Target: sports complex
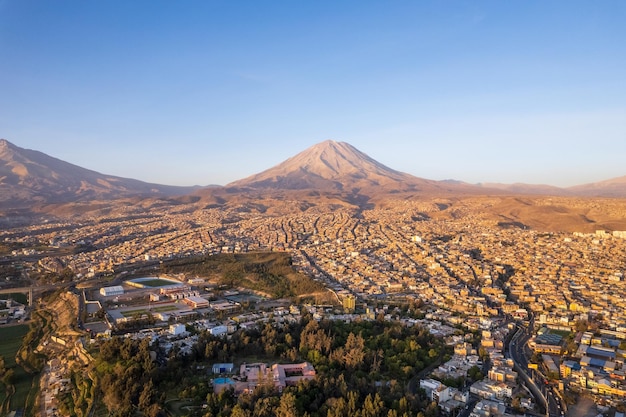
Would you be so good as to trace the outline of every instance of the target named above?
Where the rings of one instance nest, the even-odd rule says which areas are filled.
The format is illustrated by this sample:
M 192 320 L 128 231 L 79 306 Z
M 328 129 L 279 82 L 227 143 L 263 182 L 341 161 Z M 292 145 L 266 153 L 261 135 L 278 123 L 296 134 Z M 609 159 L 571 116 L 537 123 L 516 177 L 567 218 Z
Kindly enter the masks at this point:
M 155 277 L 144 277 L 140 278 L 136 278 L 125 281 L 125 284 L 136 288 L 145 289 L 153 289 L 157 288 L 162 289 L 170 289 L 179 288 L 185 285 L 185 284 L 177 280 L 169 278 Z

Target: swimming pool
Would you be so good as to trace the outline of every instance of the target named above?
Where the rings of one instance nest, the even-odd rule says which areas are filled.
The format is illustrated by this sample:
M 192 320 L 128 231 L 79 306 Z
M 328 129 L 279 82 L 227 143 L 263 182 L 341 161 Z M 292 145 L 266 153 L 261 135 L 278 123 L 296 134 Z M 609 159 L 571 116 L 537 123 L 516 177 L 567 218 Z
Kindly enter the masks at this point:
M 229 384 L 235 384 L 235 382 L 230 378 L 222 377 L 218 377 L 220 378 L 215 378 L 213 381 L 213 383 L 218 385 Z

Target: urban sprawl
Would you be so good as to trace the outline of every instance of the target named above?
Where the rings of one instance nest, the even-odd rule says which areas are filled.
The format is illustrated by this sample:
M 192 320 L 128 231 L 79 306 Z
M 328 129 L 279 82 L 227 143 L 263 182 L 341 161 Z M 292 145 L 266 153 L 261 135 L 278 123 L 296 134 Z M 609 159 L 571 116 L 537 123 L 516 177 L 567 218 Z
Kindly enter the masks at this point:
M 149 325 L 126 336 L 155 340 L 170 349 L 176 346 L 183 355 L 195 336 L 188 334 L 184 322 L 226 337 L 239 329 L 262 324 L 298 320 L 305 311 L 319 320 L 396 320 L 411 326 L 424 326 L 454 347 L 454 355 L 418 383 L 443 411 L 454 413 L 465 410 L 473 417 L 512 415 L 512 403 L 533 413 L 543 409 L 547 415 L 566 415 L 572 393 L 592 399 L 600 411 L 614 410 L 626 400 L 626 286 L 624 282 L 626 238 L 625 232 L 565 233 L 540 232 L 513 225 L 497 226 L 461 210 L 454 220 L 431 220 L 429 213 L 441 210 L 432 203 L 407 202 L 388 209 L 354 211 L 343 207 L 331 212 L 313 209 L 297 215 L 261 215 L 253 210 L 206 209 L 194 212 L 151 209 L 149 216 L 130 212 L 116 218 L 84 218 L 80 224 L 47 222 L 25 227 L 8 228 L 0 232 L 0 242 L 22 246 L 3 258 L 3 262 L 33 261 L 19 276 L 2 277 L 7 287 L 36 271 L 40 273 L 71 270 L 79 283 L 106 277 L 115 277 L 115 282 L 90 291 L 76 289 L 64 297 L 81 299 L 79 304 L 92 319 L 83 325 L 92 335 L 79 341 L 85 345 L 110 336 L 112 326 L 145 318 L 148 311 L 163 325 Z M 295 268 L 325 285 L 336 300 L 335 306 L 285 304 L 261 311 L 247 311 L 241 306 L 244 299 L 264 300 L 264 295 L 240 289 L 216 293 L 214 285 L 197 276 L 146 277 L 147 281 L 124 279 L 124 275 L 135 267 L 145 267 L 169 259 L 225 253 L 241 253 L 259 251 L 289 251 Z M 230 363 L 214 365 L 215 390 L 231 385 L 241 392 L 252 389 L 260 374 L 272 375 L 280 388 L 301 378 L 315 378 L 315 370 L 307 362 L 290 364 L 247 364 L 237 368 Z M 63 362 L 51 359 L 41 380 L 41 397 L 48 415 L 54 415 L 54 395 L 66 380 Z M 440 380 L 465 375 L 471 367 L 489 365 L 485 379 L 464 388 L 448 387 Z M 26 307 L 14 301 L 0 302 L 0 319 L 5 323 L 24 318 Z M 420 318 L 402 316 L 392 305 L 400 301 L 416 303 L 424 313 Z M 468 343 L 467 332 L 478 332 L 481 336 L 478 346 Z M 53 342 L 63 347 L 71 341 L 59 334 Z M 66 247 L 90 248 L 83 251 L 62 251 Z M 220 311 L 220 316 L 207 319 L 206 313 Z M 75 356 L 87 355 L 79 345 Z

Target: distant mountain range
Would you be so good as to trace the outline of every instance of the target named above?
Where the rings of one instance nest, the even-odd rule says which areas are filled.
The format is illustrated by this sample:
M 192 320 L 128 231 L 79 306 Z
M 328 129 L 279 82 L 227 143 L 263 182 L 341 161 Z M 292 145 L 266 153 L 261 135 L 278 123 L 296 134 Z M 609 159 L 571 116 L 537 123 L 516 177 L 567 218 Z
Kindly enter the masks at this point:
M 136 180 L 107 175 L 83 168 L 52 157 L 38 151 L 20 148 L 4 139 L 0 139 L 0 207 L 24 207 L 40 204 L 59 203 L 111 199 L 135 196 L 166 196 L 187 194 L 193 192 L 196 187 L 178 187 L 147 183 Z
M 384 193 L 428 193 L 473 195 L 480 194 L 514 194 L 537 195 L 610 197 L 626 197 L 626 176 L 605 181 L 563 188 L 548 185 L 526 184 L 502 184 L 494 183 L 472 184 L 457 180 L 448 180 L 438 181 L 420 178 L 394 170 L 380 163 L 347 143 L 328 140 L 313 146 L 277 165 L 262 172 L 229 184 L 225 187 L 283 190 L 299 190 L 308 189 Z
M 109 200 L 130 197 L 161 197 L 184 196 L 178 199 L 203 199 L 221 204 L 230 199 L 250 202 L 277 196 L 284 199 L 288 194 L 292 197 L 325 198 L 331 201 L 347 201 L 355 205 L 369 204 L 389 198 L 408 198 L 421 195 L 436 195 L 453 196 L 514 194 L 537 195 L 610 197 L 626 197 L 626 176 L 601 182 L 566 188 L 561 188 L 544 185 L 512 184 L 470 184 L 455 180 L 437 181 L 420 178 L 394 170 L 378 162 L 347 143 L 328 140 L 311 147 L 268 170 L 231 183 L 224 187 L 216 186 L 199 190 L 195 187 L 178 187 L 155 184 L 103 174 L 68 163 L 34 150 L 23 149 L 3 139 L 0 142 L 0 207 L 27 207 L 36 204 L 44 204 Z

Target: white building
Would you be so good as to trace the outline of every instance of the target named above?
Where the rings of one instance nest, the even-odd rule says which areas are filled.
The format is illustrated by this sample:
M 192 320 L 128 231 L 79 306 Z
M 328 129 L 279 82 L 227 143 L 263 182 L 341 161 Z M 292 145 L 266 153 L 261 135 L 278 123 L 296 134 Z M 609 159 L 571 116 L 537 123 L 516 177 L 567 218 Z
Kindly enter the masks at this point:
M 99 293 L 103 296 L 114 296 L 123 295 L 124 291 L 123 287 L 118 285 L 119 286 L 105 287 L 101 288 Z
M 178 336 L 186 333 L 186 328 L 184 324 L 173 324 L 169 326 L 169 330 L 170 334 L 174 336 Z
M 445 385 L 439 381 L 432 379 L 426 379 L 424 380 L 420 380 L 420 387 L 426 391 L 426 395 L 433 401 L 440 403 L 450 400 L 452 396 L 450 389 Z
M 209 329 L 208 330 L 212 336 L 222 336 L 226 335 L 228 331 L 228 327 L 225 325 L 218 325 L 214 327 Z
M 470 392 L 484 399 L 491 400 L 499 399 L 504 398 L 512 398 L 512 387 L 504 383 L 488 380 L 484 380 L 475 382 L 470 388 Z
M 229 374 L 233 373 L 234 368 L 234 364 L 232 363 L 217 363 L 212 365 L 212 372 L 215 374 L 225 374 L 223 373 Z

